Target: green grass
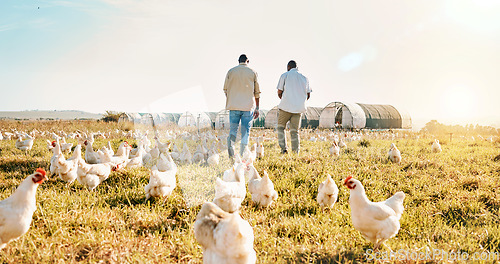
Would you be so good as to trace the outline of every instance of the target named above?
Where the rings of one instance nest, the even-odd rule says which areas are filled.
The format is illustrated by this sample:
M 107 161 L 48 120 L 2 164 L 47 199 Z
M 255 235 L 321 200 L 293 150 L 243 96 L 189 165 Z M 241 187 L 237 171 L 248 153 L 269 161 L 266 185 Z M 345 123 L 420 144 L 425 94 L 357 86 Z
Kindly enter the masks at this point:
M 474 141 L 440 138 L 444 152 L 432 153 L 429 148 L 434 138 L 421 136 L 418 140 L 411 134 L 404 139 L 379 140 L 368 137 L 361 141 L 350 142 L 339 158 L 329 157 L 330 142 L 311 142 L 303 137 L 300 155 L 281 155 L 276 141 L 265 141 L 266 156 L 254 164 L 259 172 L 267 170 L 280 198 L 268 209 L 256 207 L 248 194 L 242 205 L 241 216 L 253 226 L 258 263 L 352 263 L 368 261 L 365 253 L 373 247 L 352 227 L 348 202 L 350 192 L 340 183 L 350 174 L 362 182 L 370 200 L 377 201 L 386 199 L 398 191 L 406 192 L 400 232 L 393 238 L 388 240 L 380 252 L 394 251 L 421 252 L 428 250 L 461 251 L 471 255 L 475 252 L 499 252 L 500 242 L 499 214 L 500 202 L 500 161 L 493 161 L 500 153 L 499 142 Z M 11 263 L 144 263 L 202 263 L 202 250 L 194 237 L 193 225 L 202 201 L 213 199 L 213 181 L 230 164 L 224 159 L 219 169 L 193 165 L 179 165 L 176 188 L 170 197 L 145 201 L 144 186 L 148 183 L 149 173 L 147 169 L 141 168 L 123 172 L 115 172 L 91 193 L 77 183 L 67 186 L 54 176 L 40 186 L 37 193 L 37 208 L 29 231 L 17 241 L 12 242 L 0 252 L 0 262 Z M 0 142 L 0 199 L 5 199 L 23 179 L 39 166 L 48 170 L 51 153 L 47 149 L 44 137 L 38 137 L 32 150 L 26 154 L 16 149 L 13 140 Z M 317 187 L 330 173 L 340 189 L 338 201 L 332 209 L 321 210 L 316 201 Z M 387 162 L 386 155 L 391 142 L 395 142 L 402 154 L 401 165 Z M 93 147 L 98 150 L 109 139 L 97 139 Z M 123 138 L 117 135 L 111 138 L 115 150 Z M 107 131 L 106 124 L 97 124 L 91 129 Z M 45 123 L 43 129 L 59 131 Z M 253 130 L 252 137 L 265 131 Z M 86 127 L 76 123 L 73 127 Z M 135 140 L 127 139 L 132 145 Z

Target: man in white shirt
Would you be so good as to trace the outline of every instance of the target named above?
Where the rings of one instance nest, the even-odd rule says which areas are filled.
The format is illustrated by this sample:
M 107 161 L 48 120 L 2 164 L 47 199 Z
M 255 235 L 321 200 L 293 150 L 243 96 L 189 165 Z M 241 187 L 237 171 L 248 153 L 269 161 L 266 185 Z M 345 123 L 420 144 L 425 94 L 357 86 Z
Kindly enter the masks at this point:
M 290 121 L 290 128 L 292 151 L 299 153 L 300 138 L 299 140 L 298 130 L 300 126 L 301 117 L 301 113 L 306 111 L 305 103 L 310 97 L 311 89 L 307 77 L 298 72 L 296 62 L 292 60 L 287 63 L 287 71 L 281 75 L 277 88 L 278 92 L 278 97 L 282 100 L 278 106 L 278 124 L 277 128 L 278 132 L 278 140 L 282 153 L 286 153 L 288 152 L 284 130 L 288 121 Z

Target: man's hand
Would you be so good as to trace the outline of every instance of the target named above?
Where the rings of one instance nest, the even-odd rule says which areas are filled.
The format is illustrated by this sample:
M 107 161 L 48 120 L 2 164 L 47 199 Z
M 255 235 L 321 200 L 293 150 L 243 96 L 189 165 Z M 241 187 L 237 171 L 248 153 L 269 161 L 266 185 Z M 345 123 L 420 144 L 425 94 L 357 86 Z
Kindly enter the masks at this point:
M 253 117 L 255 119 L 259 117 L 259 109 L 258 108 L 254 110 Z
M 278 90 L 278 96 L 280 100 L 282 98 L 283 90 Z

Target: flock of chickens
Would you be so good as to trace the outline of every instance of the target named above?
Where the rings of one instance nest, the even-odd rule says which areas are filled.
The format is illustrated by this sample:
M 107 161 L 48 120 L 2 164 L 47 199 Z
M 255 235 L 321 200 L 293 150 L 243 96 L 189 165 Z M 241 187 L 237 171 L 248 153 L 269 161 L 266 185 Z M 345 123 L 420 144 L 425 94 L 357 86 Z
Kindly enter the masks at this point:
M 75 137 L 78 142 L 69 158 L 65 158 L 65 153 L 69 153 L 73 147 L 73 143 L 66 143 L 65 138 L 55 135 L 53 141 L 47 140 L 47 148 L 52 151 L 49 173 L 39 168 L 22 182 L 11 196 L 0 202 L 0 250 L 10 242 L 28 232 L 36 205 L 35 195 L 38 186 L 46 180 L 48 173 L 56 175 L 68 185 L 76 181 L 90 190 L 94 190 L 97 186 L 108 178 L 112 171 L 143 166 L 150 169 L 149 183 L 144 187 L 146 200 L 152 197 L 164 197 L 170 195 L 176 186 L 177 164 L 202 162 L 210 166 L 219 164 L 219 153 L 225 147 L 221 140 L 213 136 L 212 146 L 208 148 L 208 140 L 203 140 L 192 155 L 186 142 L 180 152 L 175 144 L 161 142 L 156 134 L 154 138 L 156 143 L 153 148 L 147 133 L 134 136 L 138 141 L 137 148 L 133 148 L 126 141 L 122 141 L 115 153 L 110 142 L 97 151 L 93 149 L 94 135 L 79 134 Z M 267 172 L 263 171 L 262 178 L 253 164 L 255 160 L 264 156 L 263 137 L 258 137 L 250 148 L 246 147 L 242 156 L 236 155 L 231 166 L 223 174 L 221 178 L 217 177 L 215 183 L 215 200 L 203 204 L 194 224 L 195 237 L 204 250 L 203 259 L 205 263 L 256 263 L 256 253 L 253 247 L 253 230 L 249 223 L 240 217 L 239 211 L 248 191 L 253 202 L 263 207 L 270 206 L 279 197 Z M 361 182 L 350 176 L 342 182 L 350 191 L 349 201 L 353 226 L 377 248 L 385 241 L 398 233 L 400 226 L 399 221 L 404 210 L 403 203 L 405 196 L 404 192 L 398 192 L 388 199 L 381 202 L 370 201 Z M 332 208 L 337 200 L 339 189 L 329 174 L 318 188 L 317 203 L 324 208 Z M 20 134 L 14 146 L 23 151 L 29 151 L 33 145 L 34 137 L 27 134 Z M 344 140 L 335 135 L 330 150 L 331 156 L 339 156 L 341 147 L 346 147 Z M 395 163 L 401 163 L 401 153 L 393 142 L 387 154 L 388 159 Z M 438 153 L 442 149 L 436 139 L 431 150 Z M 85 153 L 82 157 L 82 147 L 85 147 Z

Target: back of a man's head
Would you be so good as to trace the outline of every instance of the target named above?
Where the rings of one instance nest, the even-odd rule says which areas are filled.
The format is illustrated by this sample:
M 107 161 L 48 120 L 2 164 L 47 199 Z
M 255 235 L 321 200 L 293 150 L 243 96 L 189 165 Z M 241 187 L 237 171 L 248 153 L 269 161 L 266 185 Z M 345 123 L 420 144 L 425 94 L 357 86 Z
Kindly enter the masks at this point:
M 290 60 L 287 65 L 288 67 L 288 68 L 292 69 L 297 67 L 297 65 L 295 61 L 294 60 Z
M 244 63 L 247 62 L 248 59 L 246 55 L 244 54 L 240 55 L 240 56 L 238 60 L 240 63 Z

